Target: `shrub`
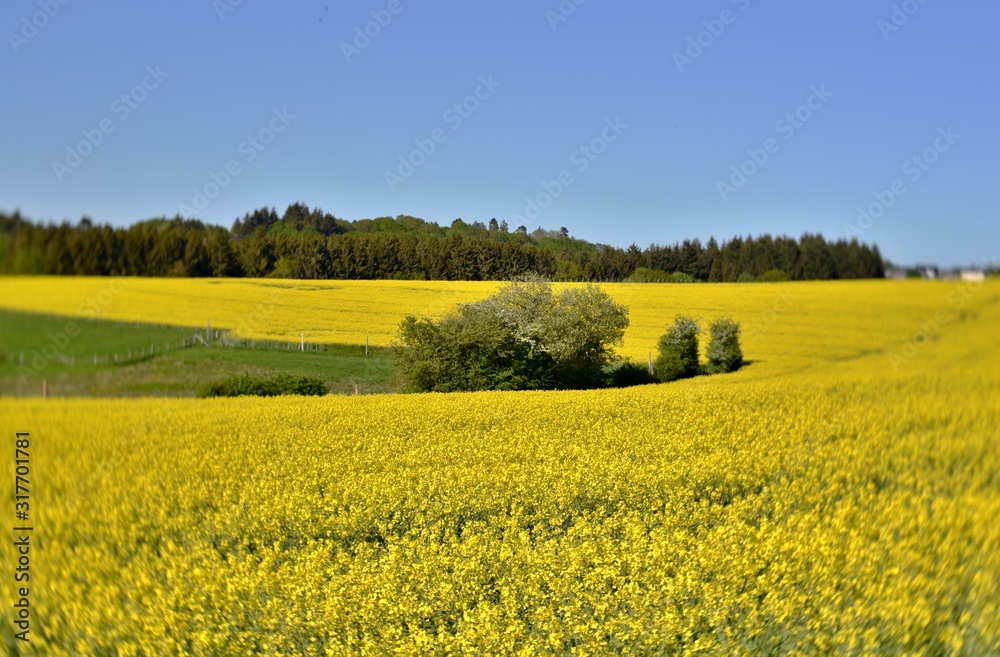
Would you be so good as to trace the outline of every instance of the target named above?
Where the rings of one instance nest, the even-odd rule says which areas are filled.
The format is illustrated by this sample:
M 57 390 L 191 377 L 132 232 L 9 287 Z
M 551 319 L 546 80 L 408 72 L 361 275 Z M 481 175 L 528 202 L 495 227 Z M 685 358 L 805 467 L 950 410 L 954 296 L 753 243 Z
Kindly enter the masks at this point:
M 656 377 L 649 372 L 647 365 L 637 363 L 630 361 L 624 361 L 619 363 L 614 364 L 608 368 L 608 385 L 618 388 L 629 387 L 654 383 L 657 381 Z
M 606 384 L 605 367 L 615 360 L 613 345 L 621 344 L 628 323 L 627 310 L 594 285 L 566 290 L 556 295 L 547 281 L 532 277 L 522 277 L 501 288 L 493 295 L 481 301 L 460 305 L 456 312 L 438 321 L 408 317 L 401 323 L 395 351 L 397 369 L 410 391 L 439 391 L 504 390 L 601 387 Z
M 672 325 L 668 327 L 667 332 L 660 338 L 658 346 L 659 354 L 654 366 L 655 377 L 659 380 L 665 382 L 694 376 L 699 373 L 698 354 L 698 336 L 702 331 L 693 319 L 679 314 Z
M 757 280 L 760 282 L 784 282 L 789 280 L 789 277 L 786 272 L 780 269 L 771 269 L 759 276 Z
M 736 280 L 737 283 L 749 283 L 756 282 L 757 278 L 750 273 L 745 271 L 740 273 Z
M 693 283 L 697 282 L 695 278 L 685 272 L 677 271 L 670 275 L 670 281 L 674 283 Z
M 474 304 L 466 304 L 457 313 L 436 323 L 430 320 L 407 317 L 400 326 L 396 365 L 410 391 L 452 392 L 457 391 L 534 389 L 548 387 L 545 371 L 551 367 L 551 358 L 541 352 L 534 351 L 530 342 L 517 340 L 500 319 Z
M 320 396 L 328 394 L 328 389 L 322 379 L 316 377 L 281 374 L 271 377 L 252 376 L 248 373 L 243 375 L 231 377 L 208 385 L 200 397 L 272 396 L 289 395 Z
M 655 270 L 645 267 L 637 267 L 629 277 L 624 281 L 631 283 L 669 282 L 670 276 L 667 272 L 660 270 Z
M 725 318 L 714 321 L 709 327 L 710 341 L 707 350 L 710 371 L 721 373 L 736 371 L 743 365 L 743 357 L 739 341 L 740 325 L 733 320 Z
M 631 283 L 694 283 L 698 280 L 683 271 L 678 271 L 671 273 L 661 270 L 655 270 L 644 267 L 637 267 L 634 271 L 625 281 Z

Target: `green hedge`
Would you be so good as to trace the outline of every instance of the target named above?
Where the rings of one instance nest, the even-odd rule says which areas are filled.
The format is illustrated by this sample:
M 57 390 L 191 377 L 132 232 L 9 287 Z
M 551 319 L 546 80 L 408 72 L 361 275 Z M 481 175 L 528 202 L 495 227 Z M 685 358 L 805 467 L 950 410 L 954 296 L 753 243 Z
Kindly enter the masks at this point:
M 271 396 L 290 395 L 320 396 L 328 394 L 329 390 L 321 378 L 315 377 L 281 374 L 271 377 L 252 376 L 248 373 L 243 375 L 228 378 L 211 384 L 202 392 L 201 397 Z

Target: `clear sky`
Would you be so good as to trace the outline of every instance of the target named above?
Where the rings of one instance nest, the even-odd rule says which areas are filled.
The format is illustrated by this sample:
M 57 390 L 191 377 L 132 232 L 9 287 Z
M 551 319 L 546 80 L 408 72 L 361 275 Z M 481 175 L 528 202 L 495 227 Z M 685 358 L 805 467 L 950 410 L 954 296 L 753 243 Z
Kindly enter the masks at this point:
M 84 215 L 119 226 L 154 216 L 182 214 L 225 226 L 254 208 L 300 201 L 346 219 L 409 214 L 447 225 L 455 218 L 567 229 L 578 238 L 621 246 L 766 233 L 797 236 L 807 231 L 874 242 L 895 262 L 965 265 L 1000 255 L 996 194 L 1000 186 L 1000 41 L 996 37 L 1000 6 L 985 0 L 845 0 L 838 2 L 727 0 L 680 2 L 573 0 L 478 2 L 403 0 L 264 2 L 249 0 L 178 0 L 171 2 L 6 1 L 0 10 L 3 101 L 0 141 L 0 208 L 41 220 L 77 220 Z

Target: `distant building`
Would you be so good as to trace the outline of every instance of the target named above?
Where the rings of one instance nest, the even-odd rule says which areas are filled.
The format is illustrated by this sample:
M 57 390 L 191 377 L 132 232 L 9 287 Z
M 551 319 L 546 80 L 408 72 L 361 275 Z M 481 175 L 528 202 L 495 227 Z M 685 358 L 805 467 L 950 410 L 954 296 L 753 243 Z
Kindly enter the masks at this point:
M 976 270 L 971 269 L 967 270 L 962 270 L 960 274 L 961 281 L 972 282 L 983 282 L 985 279 L 985 272 L 982 270 Z
M 921 278 L 928 280 L 937 280 L 939 277 L 939 270 L 937 266 L 931 265 L 917 265 L 916 268 Z
M 907 278 L 907 273 L 905 269 L 899 268 L 893 268 L 885 270 L 885 275 L 887 279 L 899 280 L 903 280 Z

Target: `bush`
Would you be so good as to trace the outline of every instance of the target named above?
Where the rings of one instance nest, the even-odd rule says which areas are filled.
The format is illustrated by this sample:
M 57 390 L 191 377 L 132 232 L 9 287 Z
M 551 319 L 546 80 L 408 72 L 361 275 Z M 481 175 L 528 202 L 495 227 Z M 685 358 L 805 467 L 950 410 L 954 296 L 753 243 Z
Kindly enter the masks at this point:
M 608 370 L 608 385 L 612 387 L 621 388 L 649 384 L 657 382 L 656 377 L 649 372 L 647 365 L 631 362 L 633 361 L 625 361 L 612 365 Z
M 758 282 L 784 282 L 789 280 L 789 277 L 786 272 L 780 269 L 772 269 L 762 274 L 757 278 Z
M 749 283 L 756 282 L 757 278 L 750 273 L 745 271 L 740 273 L 736 280 L 737 283 Z
M 695 278 L 684 272 L 678 271 L 671 273 L 661 270 L 655 270 L 644 267 L 638 267 L 634 271 L 625 281 L 631 283 L 693 283 L 698 281 Z
M 699 373 L 698 335 L 702 332 L 693 319 L 678 314 L 672 325 L 668 327 L 667 332 L 660 338 L 658 346 L 659 355 L 654 365 L 654 371 L 657 379 L 664 382 L 695 376 Z
M 273 396 L 288 395 L 320 396 L 328 394 L 328 389 L 322 379 L 315 377 L 280 374 L 270 378 L 266 377 L 252 376 L 248 373 L 240 376 L 231 377 L 211 384 L 201 393 L 201 397 Z
M 551 368 L 551 358 L 546 354 L 534 351 L 530 343 L 516 339 L 499 318 L 472 304 L 466 304 L 457 313 L 436 323 L 430 320 L 407 317 L 400 326 L 399 343 L 396 349 L 396 366 L 410 391 L 446 392 L 484 390 L 518 390 L 544 388 L 550 385 L 545 373 Z
M 723 373 L 737 371 L 743 364 L 743 357 L 739 341 L 740 325 L 733 320 L 724 318 L 715 321 L 709 326 L 710 340 L 707 350 L 707 354 L 709 362 L 709 370 L 714 373 Z
M 624 281 L 631 283 L 649 283 L 654 282 L 659 283 L 670 281 L 670 276 L 667 272 L 660 270 L 655 270 L 645 267 L 637 267 L 629 277 Z
M 693 283 L 697 282 L 695 278 L 686 273 L 678 271 L 670 275 L 670 281 L 674 283 Z
M 397 367 L 407 389 L 414 391 L 436 391 L 507 390 L 603 387 L 606 383 L 605 367 L 616 359 L 612 346 L 621 343 L 628 323 L 627 311 L 596 286 L 568 289 L 556 295 L 548 282 L 537 278 L 523 277 L 510 283 L 482 301 L 460 305 L 457 311 L 437 322 L 408 316 L 401 324 L 395 350 Z

